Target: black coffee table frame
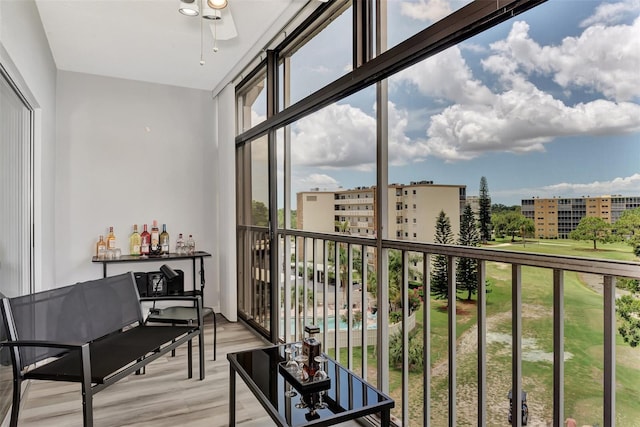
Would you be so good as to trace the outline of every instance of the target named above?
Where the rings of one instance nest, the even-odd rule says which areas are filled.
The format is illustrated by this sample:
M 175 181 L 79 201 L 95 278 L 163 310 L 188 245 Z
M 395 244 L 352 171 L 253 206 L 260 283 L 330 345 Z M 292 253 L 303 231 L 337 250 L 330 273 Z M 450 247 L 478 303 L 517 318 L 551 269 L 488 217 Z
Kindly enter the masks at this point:
M 290 427 L 297 426 L 328 426 L 369 415 L 379 413 L 382 426 L 390 426 L 390 412 L 394 405 L 393 400 L 357 375 L 330 358 L 325 366 L 331 381 L 331 386 L 321 398 L 329 405 L 326 409 L 317 410 L 314 416 L 310 415 L 310 409 L 296 408 L 301 399 L 301 393 L 291 398 L 285 396 L 285 390 L 292 388 L 278 368 L 278 363 L 285 361 L 284 345 L 280 345 L 227 354 L 227 358 L 230 365 L 229 426 L 236 426 L 236 374 L 238 374 L 277 425 Z M 317 395 L 312 396 L 303 396 L 306 402 L 317 400 Z

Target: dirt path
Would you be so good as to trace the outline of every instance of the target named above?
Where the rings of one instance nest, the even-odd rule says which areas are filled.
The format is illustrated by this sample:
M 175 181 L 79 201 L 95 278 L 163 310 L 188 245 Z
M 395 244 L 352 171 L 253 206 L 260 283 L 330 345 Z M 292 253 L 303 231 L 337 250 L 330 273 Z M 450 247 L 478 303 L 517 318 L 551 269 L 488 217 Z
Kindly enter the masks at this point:
M 511 388 L 511 366 L 501 366 L 489 360 L 487 364 L 487 424 L 493 426 L 508 426 L 507 416 L 509 411 L 509 403 L 506 395 Z M 468 385 L 458 384 L 457 391 L 457 403 L 458 425 L 475 425 L 477 410 L 477 385 L 475 381 Z M 477 326 L 476 324 L 458 339 L 457 350 L 458 367 L 472 365 L 477 359 Z M 543 384 L 538 384 L 535 379 L 527 378 L 523 388 L 528 391 L 529 426 L 548 426 L 548 421 L 543 418 L 545 413 L 549 412 L 541 402 L 537 402 L 535 398 L 535 392 L 537 388 L 543 389 Z M 487 346 L 492 344 L 491 331 L 497 331 L 499 326 L 511 320 L 511 312 L 506 312 L 487 318 Z M 433 420 L 437 425 L 441 421 L 446 423 L 448 410 L 448 401 L 434 397 L 432 403 Z M 432 367 L 432 384 L 447 381 L 448 373 L 448 361 L 445 359 Z M 538 318 L 549 315 L 547 310 L 542 306 L 523 305 L 523 318 Z M 510 352 L 510 347 L 503 346 L 498 348 L 497 354 L 507 356 Z

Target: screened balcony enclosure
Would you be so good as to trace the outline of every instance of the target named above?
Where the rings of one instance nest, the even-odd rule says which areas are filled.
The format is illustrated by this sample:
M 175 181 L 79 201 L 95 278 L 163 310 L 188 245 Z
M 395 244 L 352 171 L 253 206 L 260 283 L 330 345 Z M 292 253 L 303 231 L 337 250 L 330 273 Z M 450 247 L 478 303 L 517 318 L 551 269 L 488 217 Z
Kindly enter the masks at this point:
M 640 279 L 640 266 L 629 245 L 625 256 L 578 250 L 574 239 L 534 238 L 523 228 L 503 239 L 495 234 L 486 243 L 460 244 L 465 224 L 465 208 L 473 199 L 462 163 L 469 164 L 480 176 L 504 168 L 508 180 L 538 175 L 537 165 L 574 164 L 574 156 L 548 148 L 566 132 L 553 129 L 553 115 L 585 114 L 592 103 L 606 102 L 615 111 L 615 96 L 574 99 L 568 92 L 583 83 L 553 80 L 566 90 L 564 97 L 537 78 L 553 69 L 554 48 L 571 58 L 584 54 L 579 45 L 586 36 L 565 35 L 577 44 L 557 46 L 542 37 L 552 17 L 574 6 L 584 28 L 598 19 L 575 2 L 503 1 L 450 2 L 440 14 L 434 13 L 423 27 L 402 25 L 402 17 L 417 11 L 407 2 L 335 1 L 321 8 L 283 41 L 269 48 L 262 62 L 237 86 L 238 116 L 236 143 L 237 189 L 238 315 L 273 343 L 302 340 L 305 324 L 319 325 L 322 347 L 332 356 L 397 400 L 392 416 L 396 425 L 508 425 L 563 425 L 568 416 L 588 425 L 625 425 L 640 416 L 633 399 L 640 392 L 633 383 L 640 369 L 637 350 L 622 341 L 615 300 L 628 292 L 623 287 Z M 613 166 L 621 173 L 629 166 L 624 153 L 636 155 L 639 149 L 630 140 L 613 148 Z M 439 211 L 444 211 L 454 231 L 448 241 L 437 241 L 435 221 Z M 330 58 L 340 58 L 341 69 L 330 69 L 317 78 L 306 67 L 331 64 Z M 533 217 L 534 224 L 548 236 L 558 225 L 551 220 Z M 490 152 L 518 155 L 538 151 L 529 164 Z M 509 396 L 527 395 L 526 407 L 509 400 Z M 558 108 L 549 116 L 545 111 L 551 98 Z M 414 163 L 421 163 L 420 175 L 410 175 Z M 591 140 L 604 151 L 607 142 Z M 635 93 L 617 99 L 638 100 Z M 501 76 L 497 81 L 487 79 L 492 72 Z M 260 82 L 261 94 L 255 97 L 256 82 Z M 636 22 L 637 10 L 625 23 Z M 260 102 L 247 103 L 247 93 Z M 614 184 L 599 190 L 613 193 Z M 576 130 L 571 145 L 583 134 Z M 638 120 L 625 116 L 630 126 Z
M 184 380 L 185 348 L 148 366 L 146 375 L 130 376 L 95 398 L 95 425 L 228 425 L 229 415 L 229 353 L 304 339 L 304 326 L 317 325 L 324 352 L 395 400 L 390 420 L 394 426 L 562 426 L 569 417 L 586 426 L 640 426 L 640 107 L 640 4 L 635 0 L 229 0 L 239 37 L 218 41 L 215 24 L 184 17 L 177 12 L 178 2 L 32 0 L 0 1 L 1 159 L 4 240 L 0 244 L 0 286 L 5 295 L 24 294 L 96 278 L 100 266 L 90 262 L 100 230 L 113 224 L 125 254 L 131 224 L 167 219 L 172 238 L 193 233 L 199 250 L 211 251 L 203 300 L 217 312 L 217 359 L 211 354 L 212 322 L 205 320 L 206 381 Z M 82 418 L 77 386 L 43 382 L 23 387 L 20 425 L 80 425 Z M 244 383 L 237 381 L 236 421 L 243 426 L 273 425 L 270 418 Z M 10 413 L 12 379 L 7 365 L 0 366 L 0 414 Z M 380 418 L 372 416 L 342 426 L 380 425 Z M 65 66 L 59 41 L 72 47 L 65 59 L 82 58 Z M 187 271 L 186 284 L 204 277 L 202 263 L 200 273 Z M 91 29 L 85 38 L 66 29 Z M 110 30 L 100 46 L 97 34 Z

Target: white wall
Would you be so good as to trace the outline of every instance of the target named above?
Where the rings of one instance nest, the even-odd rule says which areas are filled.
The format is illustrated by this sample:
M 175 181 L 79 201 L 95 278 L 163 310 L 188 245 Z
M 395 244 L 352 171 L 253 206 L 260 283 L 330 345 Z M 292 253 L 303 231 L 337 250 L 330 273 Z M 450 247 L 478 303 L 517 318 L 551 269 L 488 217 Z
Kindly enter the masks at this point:
M 90 262 L 97 237 L 113 224 L 122 249 L 128 253 L 127 239 L 133 223 L 167 222 L 173 243 L 179 232 L 195 234 L 197 248 L 213 253 L 205 265 L 207 282 L 204 302 L 231 319 L 236 320 L 235 239 L 234 87 L 226 90 L 219 111 L 221 118 L 216 122 L 216 105 L 209 92 L 57 71 L 34 0 L 0 0 L 0 62 L 36 109 L 35 154 L 35 181 L 36 290 L 48 289 L 102 276 L 101 265 Z M 109 274 L 131 269 L 145 271 L 160 266 L 155 264 L 128 264 L 110 267 Z M 186 271 L 186 283 L 191 283 L 190 263 L 182 261 L 173 265 Z M 162 173 L 159 166 L 163 160 L 169 164 L 168 172 Z
M 150 224 L 154 219 L 166 224 L 173 246 L 178 233 L 193 234 L 197 249 L 213 252 L 215 241 L 215 221 L 211 221 L 211 210 L 216 209 L 213 177 L 214 103 L 209 92 L 63 71 L 59 71 L 57 104 L 58 120 L 56 156 L 57 161 L 55 238 L 56 242 L 55 260 L 57 267 L 56 284 L 61 285 L 101 277 L 102 265 L 90 262 L 99 235 L 107 233 L 109 225 L 114 227 L 118 243 L 124 254 L 129 254 L 128 240 L 133 224 Z M 218 308 L 218 284 L 213 258 L 206 258 L 205 265 L 207 283 L 204 304 Z M 158 268 L 163 262 L 151 264 L 119 264 L 109 266 L 109 274 L 127 271 L 147 271 Z M 185 283 L 192 283 L 191 264 L 187 261 L 173 261 L 170 266 L 185 270 Z
M 54 229 L 55 157 L 55 95 L 56 67 L 49 48 L 36 6 L 33 0 L 21 0 L 19 1 L 0 1 L 0 62 L 35 109 L 36 128 L 34 138 L 35 180 L 34 184 L 35 198 L 35 286 L 36 290 L 52 287 L 56 269 L 52 255 L 55 251 L 54 244 Z

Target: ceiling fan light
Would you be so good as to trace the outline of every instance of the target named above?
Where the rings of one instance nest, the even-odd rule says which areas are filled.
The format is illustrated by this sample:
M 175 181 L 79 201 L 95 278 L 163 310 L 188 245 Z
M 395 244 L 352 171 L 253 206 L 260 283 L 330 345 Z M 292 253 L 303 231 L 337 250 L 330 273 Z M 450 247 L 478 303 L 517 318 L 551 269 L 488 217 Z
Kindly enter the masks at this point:
M 194 0 L 180 0 L 179 9 L 178 9 L 181 14 L 188 16 L 197 16 L 199 13 L 199 9 L 196 1 Z
M 221 9 L 225 8 L 228 4 L 228 0 L 207 0 L 207 3 L 210 8 L 215 9 Z
M 205 5 L 203 8 L 202 18 L 214 21 L 217 21 L 222 19 L 222 12 L 219 10 L 210 8 Z

